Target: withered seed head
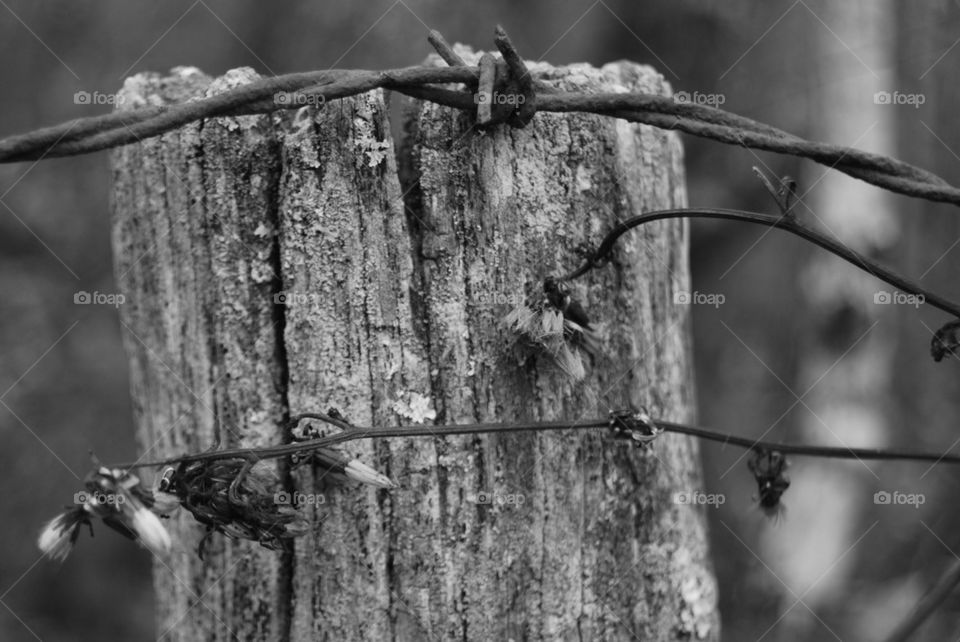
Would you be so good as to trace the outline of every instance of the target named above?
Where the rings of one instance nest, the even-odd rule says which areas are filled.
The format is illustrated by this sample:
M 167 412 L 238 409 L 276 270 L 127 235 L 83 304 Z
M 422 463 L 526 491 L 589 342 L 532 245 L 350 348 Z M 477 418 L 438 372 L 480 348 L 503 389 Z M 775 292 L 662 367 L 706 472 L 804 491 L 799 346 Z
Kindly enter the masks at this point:
M 593 360 L 599 352 L 600 340 L 583 307 L 572 298 L 566 286 L 551 277 L 539 283 L 528 283 L 526 300 L 511 310 L 503 320 L 510 330 L 550 356 L 560 369 L 577 382 L 585 377 L 584 354 Z
M 166 553 L 171 547 L 170 535 L 152 509 L 155 503 L 153 495 L 149 489 L 144 488 L 137 476 L 126 470 L 98 467 L 85 479 L 85 490 L 75 494 L 74 505 L 47 523 L 38 539 L 38 548 L 52 559 L 63 560 L 71 551 L 78 537 L 80 528 L 85 523 L 93 534 L 92 518 L 99 518 L 107 526 L 119 533 L 142 544 L 156 554 Z
M 307 521 L 295 508 L 276 501 L 276 493 L 280 488 L 279 481 L 266 465 L 258 464 L 241 476 L 232 494 L 231 487 L 244 470 L 246 460 L 232 459 L 181 464 L 170 477 L 168 492 L 177 496 L 184 507 L 199 521 L 213 530 L 231 537 L 252 540 L 271 550 L 281 549 L 284 540 L 304 534 L 308 529 Z
M 777 517 L 783 509 L 780 498 L 790 485 L 789 479 L 785 472 L 788 465 L 786 458 L 780 451 L 756 448 L 748 462 L 748 468 L 753 474 L 758 485 L 759 503 L 761 510 L 770 517 Z

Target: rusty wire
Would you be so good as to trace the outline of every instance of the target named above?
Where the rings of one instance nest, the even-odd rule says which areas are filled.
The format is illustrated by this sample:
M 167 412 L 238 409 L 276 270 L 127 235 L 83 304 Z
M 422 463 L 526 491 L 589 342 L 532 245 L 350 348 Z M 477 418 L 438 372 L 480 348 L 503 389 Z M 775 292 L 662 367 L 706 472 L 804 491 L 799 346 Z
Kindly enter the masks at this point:
M 7 163 L 79 155 L 134 143 L 174 130 L 193 121 L 220 116 L 251 115 L 301 107 L 304 102 L 290 99 L 291 92 L 311 97 L 314 102 L 335 100 L 383 88 L 438 104 L 481 114 L 481 125 L 504 123 L 523 128 L 538 112 L 582 112 L 618 118 L 668 130 L 675 130 L 728 144 L 806 158 L 882 188 L 909 196 L 960 205 L 960 189 L 931 172 L 896 159 L 844 146 L 806 140 L 772 126 L 718 108 L 675 101 L 672 97 L 641 93 L 586 93 L 561 91 L 536 78 L 535 72 L 529 71 L 505 32 L 498 26 L 495 42 L 503 57 L 494 64 L 493 88 L 502 93 L 512 92 L 525 97 L 516 109 L 492 109 L 477 99 L 482 66 L 468 66 L 435 30 L 428 40 L 450 67 L 419 66 L 383 71 L 359 70 L 335 70 L 295 73 L 262 79 L 217 95 L 180 104 L 146 107 L 72 120 L 0 140 L 0 162 Z M 450 89 L 450 84 L 465 84 L 465 89 Z

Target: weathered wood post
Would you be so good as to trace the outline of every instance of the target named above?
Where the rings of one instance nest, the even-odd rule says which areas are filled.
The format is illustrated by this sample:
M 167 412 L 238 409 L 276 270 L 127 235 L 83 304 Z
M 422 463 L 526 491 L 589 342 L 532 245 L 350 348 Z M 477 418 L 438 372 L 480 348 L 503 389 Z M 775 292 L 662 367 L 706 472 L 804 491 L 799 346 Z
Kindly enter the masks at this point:
M 688 290 L 686 226 L 678 221 L 652 224 L 624 238 L 613 262 L 574 285 L 602 329 L 606 348 L 582 382 L 572 382 L 547 361 L 512 347 L 500 320 L 524 293 L 524 283 L 564 271 L 579 261 L 577 250 L 635 211 L 685 205 L 681 146 L 675 135 L 595 115 L 539 114 L 526 129 L 477 129 L 473 115 L 408 100 L 402 144 L 392 139 L 383 93 L 374 93 L 273 115 L 211 119 L 115 152 L 114 243 L 118 281 L 130 304 L 122 308 L 139 442 L 148 458 L 207 448 L 220 424 L 225 445 L 256 445 L 282 441 L 287 413 L 336 407 L 357 425 L 594 417 L 626 403 L 646 404 L 653 415 L 679 421 L 694 420 L 687 306 L 674 305 L 674 292 Z M 311 495 L 307 510 L 316 527 L 286 554 L 215 537 L 203 562 L 194 553 L 203 528 L 184 515 L 173 524 L 175 552 L 155 564 L 159 632 L 173 639 L 505 640 L 719 639 L 715 585 L 708 558 L 703 508 L 675 503 L 674 494 L 700 489 L 697 445 L 683 436 L 663 435 L 648 454 L 598 432 L 529 433 L 351 442 L 342 449 L 381 469 L 401 484 L 396 491 L 330 484 L 323 474 L 277 465 L 289 488 Z M 214 81 L 195 70 L 179 69 L 166 77 L 140 74 L 125 83 L 123 107 L 188 100 L 251 81 L 254 72 L 237 69 Z M 605 68 L 532 66 L 535 73 L 557 87 L 587 91 L 670 91 L 659 75 L 645 67 L 622 62 Z

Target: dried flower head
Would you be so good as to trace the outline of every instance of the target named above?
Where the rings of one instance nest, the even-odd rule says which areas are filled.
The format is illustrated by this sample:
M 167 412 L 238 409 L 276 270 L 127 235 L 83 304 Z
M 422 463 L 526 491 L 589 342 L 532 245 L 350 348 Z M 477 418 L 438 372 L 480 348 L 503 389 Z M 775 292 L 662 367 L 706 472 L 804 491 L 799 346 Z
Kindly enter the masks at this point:
M 785 471 L 789 464 L 781 451 L 758 448 L 753 451 L 751 458 L 748 461 L 748 468 L 753 474 L 758 485 L 759 503 L 760 508 L 768 517 L 775 518 L 780 516 L 785 509 L 781 503 L 782 494 L 790 487 L 790 481 Z
M 276 495 L 282 490 L 278 478 L 264 462 L 253 463 L 242 459 L 230 459 L 183 463 L 169 475 L 165 492 L 175 495 L 183 506 L 200 522 L 208 527 L 208 536 L 201 541 L 199 552 L 202 558 L 203 549 L 210 534 L 220 532 L 232 538 L 252 540 L 273 551 L 282 548 L 284 540 L 307 533 L 309 524 L 297 509 L 278 500 Z
M 960 357 L 960 320 L 954 320 L 946 324 L 938 329 L 931 341 L 931 353 L 934 360 L 938 362 L 948 355 L 956 357 Z
M 156 554 L 169 552 L 171 540 L 168 532 L 152 509 L 155 502 L 151 491 L 143 487 L 138 477 L 129 471 L 100 467 L 86 477 L 84 490 L 74 495 L 74 505 L 48 523 L 42 531 L 38 539 L 38 548 L 51 559 L 63 560 L 71 551 L 78 537 L 81 525 L 86 524 L 93 535 L 92 518 L 97 518 L 110 528 L 125 536 L 138 542 Z
M 550 276 L 542 284 L 528 283 L 526 300 L 511 310 L 503 320 L 508 328 L 537 348 L 549 355 L 562 371 L 576 381 L 583 379 L 586 373 L 583 359 L 584 355 L 593 360 L 599 352 L 600 342 L 584 308 L 572 298 L 566 286 Z

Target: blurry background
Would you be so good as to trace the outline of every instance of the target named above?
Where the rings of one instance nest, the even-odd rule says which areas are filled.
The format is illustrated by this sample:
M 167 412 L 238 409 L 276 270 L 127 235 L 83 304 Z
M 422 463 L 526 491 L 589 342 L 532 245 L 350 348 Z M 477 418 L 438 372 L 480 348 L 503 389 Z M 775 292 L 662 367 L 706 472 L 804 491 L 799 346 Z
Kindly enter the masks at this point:
M 492 28 L 502 22 L 526 57 L 557 63 L 632 60 L 652 64 L 677 89 L 722 100 L 722 107 L 807 137 L 891 154 L 960 183 L 960 85 L 955 81 L 960 61 L 960 9 L 954 2 L 685 0 L 455 3 L 424 0 L 277 3 L 213 0 L 154 3 L 141 0 L 2 0 L 0 9 L 0 137 L 111 109 L 109 104 L 76 104 L 75 92 L 108 96 L 132 73 L 192 64 L 213 75 L 246 64 L 265 74 L 335 67 L 385 68 L 417 64 L 427 55 L 426 29 L 437 28 L 450 40 L 491 49 Z M 112 306 L 73 304 L 76 291 L 113 293 L 108 195 L 111 177 L 106 154 L 0 166 L 0 482 L 0 510 L 0 640 L 150 639 L 154 635 L 149 556 L 102 529 L 62 565 L 40 561 L 33 540 L 43 522 L 69 501 L 89 467 L 88 448 L 105 460 L 130 459 L 134 449 L 121 325 Z M 954 418 L 960 406 L 960 362 L 933 363 L 927 351 L 932 332 L 948 319 L 936 311 L 874 301 L 888 287 L 786 234 L 730 223 L 694 222 L 691 258 L 695 291 L 725 296 L 723 306 L 695 305 L 693 323 L 701 423 L 738 434 L 784 441 L 866 446 L 903 446 L 945 451 L 960 444 Z M 794 459 L 786 514 L 775 523 L 754 507 L 755 486 L 740 450 L 704 444 L 705 492 L 725 494 L 725 505 L 708 509 L 726 640 L 875 639 L 899 619 L 960 550 L 960 516 L 953 511 L 960 475 L 951 467 Z M 753 164 L 800 180 L 799 216 L 952 298 L 960 298 L 955 272 L 960 261 L 960 214 L 953 208 L 890 195 L 815 164 L 685 137 L 690 205 L 772 210 L 772 202 L 749 171 Z M 939 609 L 917 639 L 955 639 L 960 632 L 960 603 L 952 598 Z M 874 504 L 877 491 L 924 495 L 920 506 Z M 890 105 L 874 97 L 890 91 Z

